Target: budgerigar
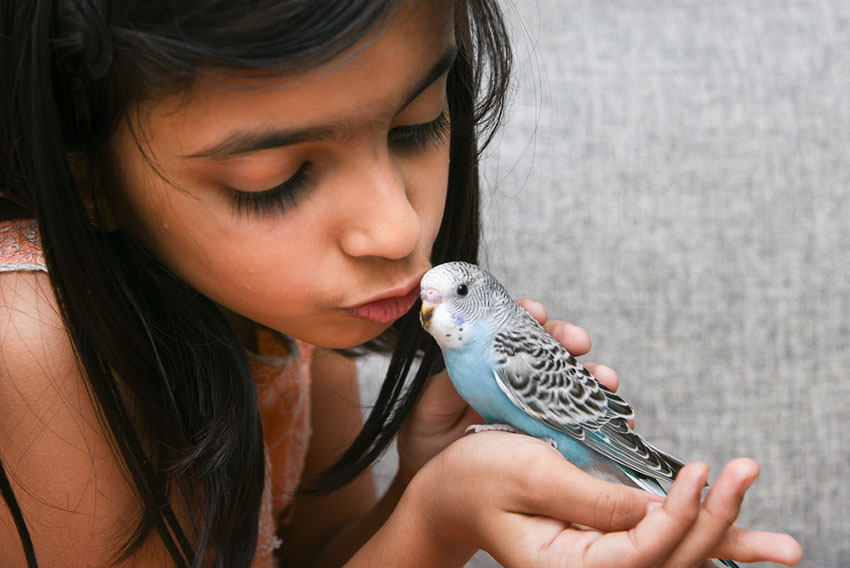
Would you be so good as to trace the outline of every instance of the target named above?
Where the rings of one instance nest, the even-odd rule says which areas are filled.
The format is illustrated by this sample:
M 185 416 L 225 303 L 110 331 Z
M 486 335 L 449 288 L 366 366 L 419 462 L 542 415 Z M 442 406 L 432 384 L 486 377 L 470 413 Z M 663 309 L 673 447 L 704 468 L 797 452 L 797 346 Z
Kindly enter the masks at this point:
M 599 477 L 664 495 L 684 464 L 678 459 L 658 450 L 631 429 L 628 422 L 633 416 L 632 408 L 619 396 L 600 383 L 525 310 L 514 301 L 502 285 L 483 268 L 464 262 L 452 262 L 433 267 L 421 280 L 421 322 L 440 346 L 449 375 L 457 391 L 489 424 L 502 425 L 548 441 L 567 459 L 580 468 Z M 735 567 L 735 562 L 721 560 L 726 566 Z

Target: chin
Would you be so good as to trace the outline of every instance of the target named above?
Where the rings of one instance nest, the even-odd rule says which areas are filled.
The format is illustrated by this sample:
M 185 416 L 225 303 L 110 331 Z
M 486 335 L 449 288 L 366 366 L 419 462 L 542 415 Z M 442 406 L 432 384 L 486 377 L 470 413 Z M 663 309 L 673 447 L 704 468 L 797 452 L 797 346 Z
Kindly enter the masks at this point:
M 378 337 L 390 327 L 393 322 L 383 323 L 361 320 L 350 322 L 344 326 L 328 326 L 324 329 L 306 330 L 302 333 L 292 333 L 282 332 L 298 339 L 319 347 L 331 349 L 348 349 L 357 347 Z

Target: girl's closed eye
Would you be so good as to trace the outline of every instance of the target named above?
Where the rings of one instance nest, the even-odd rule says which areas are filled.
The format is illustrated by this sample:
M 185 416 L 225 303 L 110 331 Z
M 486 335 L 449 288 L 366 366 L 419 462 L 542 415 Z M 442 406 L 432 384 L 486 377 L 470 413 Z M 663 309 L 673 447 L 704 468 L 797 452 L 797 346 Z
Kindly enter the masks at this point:
M 229 187 L 231 205 L 235 213 L 239 216 L 250 214 L 257 218 L 284 213 L 291 207 L 297 206 L 299 201 L 315 184 L 315 176 L 312 162 L 306 160 L 293 176 L 277 186 L 262 191 L 246 191 Z M 388 138 L 391 146 L 399 152 L 410 153 L 424 152 L 431 147 L 438 147 L 447 142 L 450 129 L 449 110 L 445 105 L 440 114 L 435 120 L 425 123 L 399 126 L 390 130 Z
M 250 213 L 259 218 L 269 215 L 284 213 L 288 208 L 297 206 L 298 202 L 313 186 L 315 182 L 314 176 L 312 171 L 313 165 L 311 161 L 305 161 L 291 177 L 282 183 L 272 188 L 260 191 L 243 191 L 229 187 L 231 204 L 235 213 L 240 217 Z
M 400 126 L 393 128 L 389 134 L 389 143 L 396 149 L 403 152 L 411 152 L 426 151 L 430 146 L 437 147 L 447 142 L 451 124 L 449 117 L 448 107 L 444 105 L 440 115 L 434 120 L 428 123 Z

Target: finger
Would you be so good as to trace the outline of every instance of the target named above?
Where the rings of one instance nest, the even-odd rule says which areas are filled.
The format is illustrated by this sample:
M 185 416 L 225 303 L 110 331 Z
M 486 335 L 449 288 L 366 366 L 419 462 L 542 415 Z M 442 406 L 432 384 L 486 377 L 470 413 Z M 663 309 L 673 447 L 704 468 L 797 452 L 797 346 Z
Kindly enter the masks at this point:
M 608 366 L 591 363 L 584 363 L 584 365 L 591 374 L 601 383 L 611 391 L 616 392 L 619 387 L 619 378 L 617 372 Z M 630 428 L 635 428 L 635 420 L 630 418 L 627 422 Z
M 524 298 L 516 301 L 525 309 L 554 337 L 572 354 L 576 356 L 580 356 L 585 354 L 591 350 L 591 343 L 589 335 L 585 330 L 571 323 L 558 320 L 548 321 L 547 311 L 543 305 L 531 299 Z
M 606 387 L 613 392 L 617 391 L 619 387 L 619 378 L 617 372 L 608 366 L 591 363 L 584 363 L 584 365 L 591 374 L 601 383 Z M 635 428 L 635 419 L 628 419 L 627 422 L 630 428 Z
M 418 410 L 441 415 L 451 415 L 455 414 L 463 408 L 467 403 L 457 392 L 453 384 L 450 379 L 447 371 L 443 370 L 430 378 L 423 391 L 417 404 Z
M 799 543 L 791 535 L 764 531 L 748 530 L 733 526 L 726 533 L 721 543 L 711 553 L 711 557 L 734 559 L 744 563 L 764 561 L 781 564 L 787 566 L 795 566 L 802 560 L 803 552 Z
M 547 320 L 547 311 L 543 305 L 537 301 L 526 298 L 518 299 L 517 303 L 527 311 L 543 326 Z
M 462 432 L 465 427 L 471 424 L 484 422 L 478 413 L 474 411 L 456 391 L 446 371 L 442 371 L 430 378 L 424 390 L 409 416 L 405 421 L 404 428 L 407 433 L 414 436 L 429 436 L 445 434 L 452 430 L 458 430 Z
M 669 561 L 671 566 L 680 566 L 689 565 L 698 559 L 706 558 L 721 541 L 724 535 L 737 519 L 745 493 L 759 474 L 758 465 L 752 459 L 741 458 L 728 463 L 709 491 L 693 528 L 672 554 Z
M 584 355 L 590 351 L 591 347 L 591 340 L 587 331 L 582 328 L 571 323 L 557 320 L 545 323 L 544 328 L 573 355 L 578 356 Z
M 591 374 L 601 383 L 611 390 L 616 392 L 619 386 L 619 378 L 617 372 L 608 366 L 590 363 L 585 363 L 584 365 Z
M 665 559 L 692 527 L 699 514 L 701 492 L 708 475 L 708 467 L 701 463 L 694 463 L 687 466 L 680 471 L 663 506 L 652 511 L 634 528 L 629 531 L 609 534 L 594 542 L 587 551 L 588 566 L 650 566 L 659 565 Z

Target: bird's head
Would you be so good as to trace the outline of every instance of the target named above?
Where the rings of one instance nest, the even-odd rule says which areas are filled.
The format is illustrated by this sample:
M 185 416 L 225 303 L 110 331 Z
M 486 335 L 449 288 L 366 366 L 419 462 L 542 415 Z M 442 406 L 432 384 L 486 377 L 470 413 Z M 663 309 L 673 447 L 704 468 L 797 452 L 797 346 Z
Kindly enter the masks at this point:
M 483 269 L 473 264 L 462 262 L 449 262 L 435 267 L 425 274 L 421 282 L 421 293 L 422 305 L 420 318 L 423 326 L 435 339 L 443 349 L 454 349 L 461 348 L 493 325 L 497 320 L 496 315 L 505 304 L 513 304 L 511 298 L 499 282 Z

